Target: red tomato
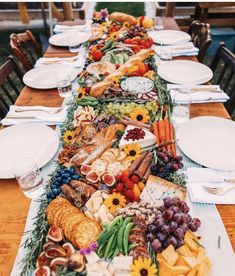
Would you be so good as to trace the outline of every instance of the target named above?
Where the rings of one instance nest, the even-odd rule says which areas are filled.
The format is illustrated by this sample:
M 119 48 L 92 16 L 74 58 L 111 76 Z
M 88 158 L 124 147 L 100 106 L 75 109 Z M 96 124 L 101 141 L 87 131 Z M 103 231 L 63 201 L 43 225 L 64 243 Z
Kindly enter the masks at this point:
M 95 50 L 92 54 L 94 60 L 96 61 L 100 61 L 103 56 L 103 53 L 99 50 Z
M 134 72 L 129 76 L 135 77 L 133 76 L 142 76 L 142 73 L 138 70 Z
M 109 72 L 105 72 L 104 75 L 104 76 L 108 76 L 109 74 Z
M 129 38 L 128 38 L 124 40 L 124 43 L 127 44 L 132 44 L 133 40 Z
M 139 45 L 134 45 L 133 47 L 132 45 L 132 50 L 136 53 L 140 51 L 141 49 Z

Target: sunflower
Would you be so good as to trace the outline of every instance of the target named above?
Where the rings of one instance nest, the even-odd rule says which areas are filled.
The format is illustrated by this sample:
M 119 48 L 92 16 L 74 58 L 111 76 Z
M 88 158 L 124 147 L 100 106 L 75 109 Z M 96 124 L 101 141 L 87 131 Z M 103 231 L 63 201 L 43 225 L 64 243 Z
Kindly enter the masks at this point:
M 130 27 L 130 26 L 129 22 L 125 21 L 123 24 L 123 28 L 127 28 L 126 29 Z
M 86 92 L 85 93 L 85 88 L 81 87 L 78 89 L 77 90 L 77 96 L 78 100 L 80 100 L 85 96 Z
M 112 84 L 115 86 L 119 86 L 120 81 L 118 77 L 112 77 L 111 81 L 112 79 Z
M 131 113 L 130 118 L 134 121 L 142 123 L 147 123 L 149 120 L 149 114 L 147 110 L 143 108 L 137 108 Z
M 119 37 L 119 32 L 112 32 L 110 35 L 110 39 L 113 40 L 117 40 Z
M 65 132 L 62 137 L 63 137 L 63 141 L 66 143 L 71 143 L 73 140 L 75 136 L 75 132 L 73 131 L 69 131 L 69 130 Z
M 126 153 L 128 155 L 127 159 L 131 161 L 132 161 L 141 156 L 142 152 L 142 151 L 141 147 L 137 144 L 129 144 L 124 147 L 125 154 Z
M 126 206 L 126 200 L 124 196 L 118 193 L 112 193 L 109 197 L 105 199 L 104 204 L 109 210 L 111 213 L 115 213 L 118 208 L 122 208 L 122 207 Z
M 138 259 L 134 260 L 134 261 L 131 266 L 131 276 L 153 276 L 157 275 L 157 269 L 155 264 L 151 265 L 151 260 L 150 258 L 146 258 L 142 259 L 140 256 Z

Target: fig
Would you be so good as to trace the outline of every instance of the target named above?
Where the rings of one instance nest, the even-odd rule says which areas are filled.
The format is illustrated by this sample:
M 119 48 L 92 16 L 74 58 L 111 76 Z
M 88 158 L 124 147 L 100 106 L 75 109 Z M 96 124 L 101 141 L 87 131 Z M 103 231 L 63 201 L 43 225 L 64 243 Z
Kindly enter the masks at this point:
M 74 252 L 75 254 L 75 250 L 74 247 L 71 243 L 67 242 L 68 243 L 64 243 L 62 246 L 65 251 L 66 255 L 66 257 L 70 257 Z
M 85 267 L 85 261 L 84 256 L 79 253 L 73 253 L 70 257 L 68 263 L 68 267 L 71 269 L 76 271 L 77 272 L 81 272 Z
M 46 251 L 45 256 L 52 259 L 55 258 L 60 257 L 64 257 L 66 256 L 66 252 L 63 247 L 60 246 L 55 244 L 56 245 L 52 245 L 48 247 Z
M 105 184 L 110 187 L 111 187 L 115 184 L 116 180 L 115 182 L 115 177 L 111 174 L 106 173 L 102 176 L 102 180 L 104 183 Z
M 92 183 L 96 183 L 98 181 L 99 177 L 97 173 L 95 172 L 91 172 L 86 175 L 86 179 Z
M 51 261 L 50 268 L 52 271 L 56 271 L 56 266 L 60 266 L 67 267 L 68 265 L 68 260 L 64 258 L 60 257 L 59 257 L 57 258 L 56 258 Z
M 42 266 L 37 268 L 36 268 L 33 275 L 36 276 L 50 276 L 50 268 L 47 266 Z
M 38 257 L 37 256 L 36 267 L 47 266 L 50 264 L 51 260 L 50 258 L 46 257 L 44 250 L 43 253 L 42 251 Z
M 85 175 L 86 175 L 91 172 L 93 171 L 93 167 L 89 165 L 82 165 L 80 169 L 82 174 Z
M 63 234 L 62 229 L 58 228 L 60 227 L 55 226 L 51 226 L 48 231 L 48 238 L 52 240 L 53 241 L 58 242 L 62 241 L 63 237 Z

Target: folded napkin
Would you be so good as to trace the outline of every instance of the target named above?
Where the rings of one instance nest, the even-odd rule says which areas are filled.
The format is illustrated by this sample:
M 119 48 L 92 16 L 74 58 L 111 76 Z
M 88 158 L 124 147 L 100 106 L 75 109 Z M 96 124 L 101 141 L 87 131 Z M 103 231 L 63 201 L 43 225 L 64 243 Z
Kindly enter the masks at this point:
M 235 171 L 222 171 L 206 168 L 194 168 L 192 167 L 187 169 L 188 182 L 187 185 L 188 191 L 192 202 L 202 203 L 221 204 L 235 204 L 235 189 L 229 192 L 224 195 L 214 195 L 207 192 L 203 189 L 203 185 L 210 187 L 218 187 L 225 188 L 235 186 L 235 183 L 226 183 L 223 179 L 235 179 Z
M 198 54 L 199 49 L 196 46 L 195 48 L 192 42 L 188 42 L 183 44 L 168 46 L 163 46 L 153 45 L 152 48 L 158 55 L 161 51 L 161 48 L 164 48 L 164 50 L 169 51 L 171 50 L 172 54 L 173 57 L 180 56 L 197 56 Z
M 214 102 L 225 102 L 230 98 L 227 94 L 222 91 L 218 85 L 190 85 L 192 86 L 186 85 L 180 85 L 168 84 L 166 89 L 170 90 L 171 98 L 174 99 L 176 94 L 177 94 L 176 104 L 177 103 L 187 103 L 188 101 L 188 97 L 184 95 L 187 93 L 182 93 L 178 90 L 176 89 L 180 89 L 184 92 L 186 92 L 190 93 L 191 101 L 191 103 L 195 103 Z M 209 88 L 213 88 L 213 90 L 218 92 L 204 91 L 202 90 L 205 89 L 211 89 Z M 191 90 L 193 89 L 198 89 L 196 92 Z M 199 91 L 201 87 L 202 91 Z
M 58 108 L 49 107 L 41 106 L 20 106 L 12 105 L 7 115 L 1 122 L 2 124 L 7 126 L 9 125 L 13 125 L 21 123 L 39 123 L 47 125 L 58 125 L 62 124 L 62 123 L 66 117 L 67 110 L 65 105 L 58 113 L 56 113 L 52 114 L 47 112 L 46 111 L 51 110 L 57 110 Z M 29 110 L 30 109 L 40 109 L 40 110 L 21 112 L 16 112 L 17 109 Z M 6 118 L 10 116 L 19 117 L 17 118 Z M 44 111 L 41 109 L 46 110 Z M 34 118 L 31 117 L 36 117 Z
M 79 52 L 78 51 L 78 55 L 76 57 L 62 58 L 57 57 L 47 58 L 39 58 L 36 63 L 35 66 L 36 67 L 50 65 L 54 65 L 61 64 L 68 65 L 72 66 L 76 68 L 83 68 L 85 61 L 85 56 L 83 53 Z
M 69 31 L 76 31 L 89 32 L 91 31 L 91 27 L 92 21 L 90 20 L 86 20 L 86 24 L 82 25 L 72 25 L 74 26 L 64 25 L 56 24 L 53 30 L 55 34 L 56 33 L 57 33 Z

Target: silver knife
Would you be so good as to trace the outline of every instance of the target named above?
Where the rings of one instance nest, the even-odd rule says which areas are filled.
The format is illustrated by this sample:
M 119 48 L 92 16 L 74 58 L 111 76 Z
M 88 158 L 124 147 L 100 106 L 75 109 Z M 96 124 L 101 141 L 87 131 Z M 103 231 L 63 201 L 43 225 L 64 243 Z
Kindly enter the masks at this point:
M 20 116 L 8 115 L 10 116 L 6 116 L 5 119 L 36 119 L 41 120 L 41 118 L 34 116 Z

